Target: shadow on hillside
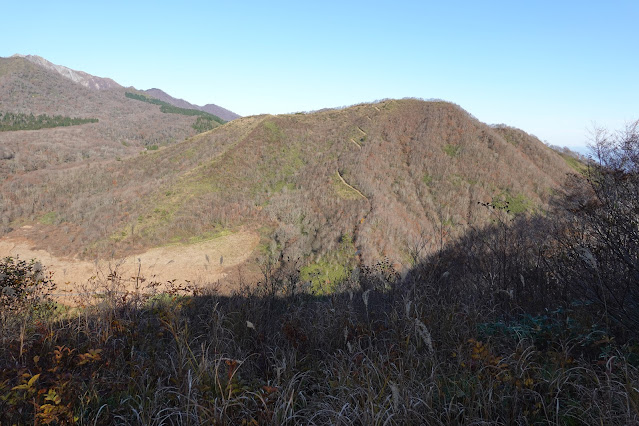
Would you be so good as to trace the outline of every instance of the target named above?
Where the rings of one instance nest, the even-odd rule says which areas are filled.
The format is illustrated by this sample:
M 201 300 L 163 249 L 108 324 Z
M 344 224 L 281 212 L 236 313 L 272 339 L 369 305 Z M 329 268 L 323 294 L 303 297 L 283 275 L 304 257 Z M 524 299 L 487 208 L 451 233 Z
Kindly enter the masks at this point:
M 295 266 L 265 273 L 263 282 L 242 288 L 231 297 L 214 294 L 159 294 L 149 297 L 112 290 L 83 309 L 59 313 L 35 304 L 20 307 L 5 302 L 18 293 L 7 285 L 34 280 L 34 264 L 8 272 L 17 280 L 9 282 L 3 270 L 0 319 L 0 423 L 111 424 L 543 424 L 639 424 L 639 347 L 636 343 L 638 300 L 637 173 L 601 171 L 591 175 L 590 188 L 559 201 L 553 215 L 510 215 L 507 206 L 486 205 L 493 221 L 486 227 L 472 230 L 418 261 L 405 275 L 394 270 L 388 261 L 356 269 L 334 294 L 318 296 L 303 291 Z
M 43 321 L 42 313 L 2 316 L 0 356 L 0 423 L 23 423 L 35 417 L 49 423 L 136 424 L 192 423 L 253 424 L 463 424 L 484 421 L 503 423 L 549 423 L 564 417 L 583 421 L 604 418 L 615 424 L 633 424 L 637 419 L 628 385 L 639 378 L 634 349 L 614 346 L 608 330 L 597 325 L 597 312 L 581 316 L 558 309 L 568 301 L 549 268 L 548 258 L 552 255 L 552 221 L 543 217 L 523 217 L 512 219 L 498 213 L 495 223 L 481 230 L 473 230 L 417 264 L 403 277 L 386 262 L 360 269 L 333 295 L 316 296 L 300 291 L 291 275 L 273 275 L 256 286 L 247 286 L 231 296 L 162 294 L 147 298 L 108 292 L 98 303 L 54 321 Z M 592 404 L 592 395 L 603 383 L 608 383 L 607 391 L 598 393 L 598 404 Z M 598 361 L 614 359 L 614 366 L 601 371 Z M 543 411 L 543 406 L 560 407 L 555 411 Z
M 424 258 L 404 275 L 394 270 L 388 260 L 369 267 L 357 268 L 335 293 L 328 295 L 313 295 L 300 290 L 302 284 L 291 274 L 273 275 L 256 286 L 248 286 L 231 296 L 211 294 L 186 298 L 156 299 L 154 307 L 178 306 L 189 319 L 189 328 L 193 330 L 207 329 L 212 314 L 224 316 L 229 337 L 251 353 L 263 353 L 264 348 L 281 345 L 294 348 L 299 355 L 346 350 L 352 338 L 362 345 L 362 337 L 391 340 L 398 331 L 394 322 L 397 318 L 429 324 L 438 339 L 445 339 L 438 331 L 458 327 L 449 323 L 460 315 L 474 319 L 465 323 L 470 329 L 479 322 L 511 320 L 524 314 L 537 315 L 568 306 L 568 296 L 552 275 L 545 260 L 552 246 L 549 230 L 557 225 L 550 220 L 539 216 L 512 218 L 502 214 L 496 222 L 480 230 L 472 230 L 440 251 Z

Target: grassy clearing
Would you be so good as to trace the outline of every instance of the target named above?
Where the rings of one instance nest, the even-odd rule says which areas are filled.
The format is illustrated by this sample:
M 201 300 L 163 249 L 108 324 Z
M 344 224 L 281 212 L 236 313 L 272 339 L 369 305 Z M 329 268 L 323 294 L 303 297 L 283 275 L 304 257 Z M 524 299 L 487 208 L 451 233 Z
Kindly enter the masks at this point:
M 284 137 L 284 133 L 281 129 L 274 121 L 267 120 L 263 122 L 263 125 L 266 130 L 268 134 L 269 142 L 273 143 L 274 142 L 278 142 Z
M 318 261 L 305 266 L 300 269 L 299 280 L 304 283 L 310 283 L 311 294 L 320 295 L 334 294 L 345 281 L 349 279 L 351 272 L 355 265 L 354 261 L 356 249 L 350 235 L 343 235 L 337 250 L 327 254 L 323 258 Z
M 171 240 L 165 246 L 180 245 L 189 245 L 201 243 L 223 237 L 228 236 L 233 234 L 232 230 L 226 229 L 220 229 L 222 230 L 208 231 L 203 233 L 199 235 L 177 235 L 173 236 Z
M 528 199 L 522 194 L 516 194 L 514 195 L 507 191 L 505 191 L 493 198 L 492 203 L 496 208 L 502 209 L 515 216 L 528 212 L 532 212 L 534 209 L 534 203 Z
M 326 260 L 322 260 L 303 267 L 300 272 L 300 280 L 303 282 L 309 282 L 311 286 L 311 290 L 313 294 L 322 295 L 330 294 L 334 293 L 340 283 L 346 280 L 349 276 L 350 270 L 345 266 L 337 262 L 333 262 Z
M 201 167 L 181 178 L 174 184 L 159 191 L 147 205 L 155 206 L 138 217 L 134 224 L 127 224 L 123 230 L 117 232 L 111 237 L 118 241 L 131 236 L 131 225 L 136 230 L 136 234 L 143 238 L 151 238 L 159 232 L 163 232 L 174 223 L 179 214 L 194 200 L 207 194 L 218 192 L 222 190 L 222 185 L 217 176 L 206 176 Z M 175 241 L 199 237 L 175 232 L 168 236 L 169 241 Z
M 246 179 L 250 182 L 251 193 L 256 195 L 260 193 L 276 193 L 281 191 L 285 187 L 290 190 L 296 189 L 292 178 L 307 164 L 301 148 L 300 143 L 292 142 L 285 143 L 273 142 L 266 147 L 268 154 L 269 161 L 263 162 L 258 165 L 256 169 L 256 174 L 260 179 L 253 179 L 253 174 Z

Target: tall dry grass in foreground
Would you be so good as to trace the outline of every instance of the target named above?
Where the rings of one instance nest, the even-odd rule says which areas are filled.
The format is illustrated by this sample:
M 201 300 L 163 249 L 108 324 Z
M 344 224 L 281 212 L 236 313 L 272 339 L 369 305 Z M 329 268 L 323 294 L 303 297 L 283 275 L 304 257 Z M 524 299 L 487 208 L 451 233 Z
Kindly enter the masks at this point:
M 245 290 L 231 297 L 211 295 L 159 295 L 148 297 L 111 292 L 82 308 L 66 310 L 54 305 L 32 305 L 13 312 L 3 311 L 0 354 L 0 423 L 5 424 L 468 424 L 488 422 L 495 424 L 635 424 L 639 422 L 639 345 L 619 344 L 591 316 L 587 305 L 547 312 L 543 315 L 518 314 L 505 317 L 489 307 L 458 303 L 438 290 L 442 278 L 421 276 L 419 286 L 392 273 L 387 264 L 381 264 L 355 275 L 334 296 L 318 297 L 302 293 L 286 296 L 272 295 L 273 283 Z M 117 275 L 107 284 L 117 290 Z

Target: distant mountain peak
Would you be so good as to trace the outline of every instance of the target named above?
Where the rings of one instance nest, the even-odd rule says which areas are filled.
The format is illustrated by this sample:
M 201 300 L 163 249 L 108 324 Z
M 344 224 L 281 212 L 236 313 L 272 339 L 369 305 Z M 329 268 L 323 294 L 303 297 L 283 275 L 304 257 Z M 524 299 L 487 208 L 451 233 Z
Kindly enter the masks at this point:
M 63 77 L 73 82 L 89 89 L 98 91 L 103 90 L 124 88 L 120 84 L 109 78 L 98 77 L 82 71 L 74 70 L 65 66 L 55 64 L 42 57 L 35 55 L 14 54 L 10 58 L 21 58 L 30 62 L 48 71 L 54 72 Z M 229 121 L 240 118 L 240 115 L 222 107 L 211 103 L 204 106 L 200 106 L 192 104 L 182 99 L 178 99 L 157 88 L 143 91 L 150 96 L 180 108 L 193 109 L 203 111 L 218 116 L 224 120 Z
M 23 58 L 31 62 L 48 70 L 56 72 L 62 76 L 76 83 L 93 90 L 104 90 L 123 87 L 111 79 L 94 76 L 85 72 L 74 70 L 64 66 L 54 64 L 47 60 L 37 55 L 28 55 L 14 54 L 11 58 Z

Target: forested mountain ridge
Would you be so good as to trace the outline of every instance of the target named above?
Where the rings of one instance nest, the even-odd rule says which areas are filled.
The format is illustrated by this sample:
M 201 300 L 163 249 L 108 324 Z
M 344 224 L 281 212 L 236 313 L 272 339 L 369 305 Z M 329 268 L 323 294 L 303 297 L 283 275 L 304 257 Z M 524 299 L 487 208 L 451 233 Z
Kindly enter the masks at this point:
M 9 58 L 0 58 L 0 113 L 4 116 L 40 116 L 61 118 L 49 122 L 65 123 L 73 120 L 90 123 L 79 126 L 51 128 L 25 132 L 2 132 L 0 139 L 4 156 L 12 158 L 8 161 L 0 161 L 0 176 L 74 164 L 89 161 L 101 161 L 124 157 L 149 148 L 175 143 L 213 126 L 209 123 L 198 123 L 198 117 L 162 113 L 161 107 L 129 99 L 124 95 L 133 88 L 126 89 L 109 79 L 103 79 L 53 64 L 39 57 L 14 56 Z M 38 126 L 25 126 L 23 122 L 21 128 L 37 130 Z M 90 84 L 93 80 L 101 83 Z M 22 122 L 35 121 L 27 119 Z
M 545 208 L 551 193 L 559 187 L 571 169 L 561 157 L 537 139 L 513 128 L 486 126 L 457 106 L 442 101 L 394 100 L 305 114 L 255 116 L 237 119 L 215 129 L 157 151 L 86 168 L 30 174 L 28 179 L 12 180 L 0 186 L 1 196 L 11 208 L 3 210 L 4 231 L 55 211 L 53 226 L 64 226 L 69 237 L 57 243 L 59 252 L 96 256 L 102 251 L 112 253 L 133 253 L 144 248 L 240 228 L 256 229 L 262 236 L 261 253 L 279 259 L 294 259 L 314 270 L 335 271 L 337 279 L 359 262 L 367 264 L 386 257 L 399 268 L 411 264 L 410 250 L 420 236 L 427 236 L 426 253 L 436 250 L 440 242 L 462 234 L 470 227 L 480 227 L 491 221 L 490 211 L 478 203 L 494 202 L 508 207 L 512 215 Z
M 117 88 L 121 88 L 121 86 L 110 78 L 97 77 L 81 71 L 77 71 L 61 65 L 57 65 L 37 55 L 25 55 L 15 54 L 10 58 L 23 58 L 39 66 L 48 70 L 53 71 L 70 80 L 87 88 L 95 90 L 104 90 Z
M 161 90 L 156 88 L 153 88 L 143 91 L 147 94 L 152 97 L 166 102 L 181 108 L 195 109 L 207 112 L 217 116 L 227 121 L 230 121 L 240 117 L 240 115 L 214 104 L 209 104 L 202 106 L 192 104 L 182 99 L 178 99 L 173 97 Z

